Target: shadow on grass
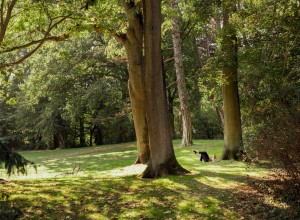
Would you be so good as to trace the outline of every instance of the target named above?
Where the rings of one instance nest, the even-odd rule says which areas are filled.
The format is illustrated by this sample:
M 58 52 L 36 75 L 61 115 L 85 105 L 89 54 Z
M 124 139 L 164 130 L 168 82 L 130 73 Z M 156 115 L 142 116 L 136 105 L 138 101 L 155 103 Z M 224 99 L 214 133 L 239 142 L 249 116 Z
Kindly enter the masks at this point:
M 49 178 L 23 181 L 12 181 L 8 184 L 0 186 L 0 190 L 11 195 L 11 201 L 23 210 L 24 219 L 238 219 L 242 218 L 249 219 L 269 219 L 278 217 L 282 219 L 292 216 L 290 212 L 290 204 L 276 203 L 269 201 L 269 197 L 258 191 L 250 183 L 255 182 L 259 184 L 261 180 L 250 175 L 244 163 L 231 161 L 211 163 L 200 163 L 198 157 L 191 152 L 194 147 L 176 149 L 176 155 L 180 163 L 188 169 L 192 170 L 191 174 L 183 176 L 170 176 L 159 179 L 141 179 L 121 172 L 131 166 L 136 158 L 136 150 L 134 144 L 119 145 L 45 152 L 28 152 L 27 155 L 38 158 L 38 162 L 45 171 L 50 173 Z M 216 153 L 218 157 L 221 153 L 220 141 L 210 146 L 203 146 L 201 141 L 199 146 L 210 154 Z M 72 170 L 74 164 L 81 164 L 82 171 L 77 175 L 69 176 L 54 176 Z M 111 176 L 114 171 L 121 175 Z
M 280 219 L 289 216 L 287 210 L 274 204 L 268 204 L 263 196 L 250 186 L 248 184 L 249 181 L 258 181 L 249 177 L 244 179 L 239 176 L 228 174 L 219 175 L 208 171 L 205 173 L 212 178 L 219 178 L 223 181 L 229 181 L 238 180 L 242 183 L 242 187 L 225 187 L 219 184 L 204 184 L 201 179 L 205 177 L 202 173 L 183 176 L 171 176 L 155 180 L 141 179 L 131 176 L 119 178 L 89 178 L 83 177 L 79 178 L 73 177 L 43 180 L 18 182 L 9 184 L 7 190 L 14 193 L 12 197 L 13 202 L 23 209 L 25 219 L 132 219 L 238 219 L 242 217 L 248 219 L 266 219 L 280 217 Z

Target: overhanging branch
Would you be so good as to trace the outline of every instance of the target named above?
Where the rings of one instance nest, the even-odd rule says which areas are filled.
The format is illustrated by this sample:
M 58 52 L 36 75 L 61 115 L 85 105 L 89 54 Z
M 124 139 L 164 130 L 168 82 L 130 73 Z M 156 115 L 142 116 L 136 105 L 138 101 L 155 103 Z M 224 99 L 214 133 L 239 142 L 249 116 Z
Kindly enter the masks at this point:
M 13 51 L 21 49 L 26 48 L 39 43 L 43 41 L 43 42 L 50 41 L 54 41 L 56 42 L 63 41 L 69 38 L 69 35 L 67 34 L 62 34 L 64 35 L 51 36 L 37 40 L 30 42 L 26 44 L 14 47 L 11 48 L 2 52 L 2 53 L 13 52 Z

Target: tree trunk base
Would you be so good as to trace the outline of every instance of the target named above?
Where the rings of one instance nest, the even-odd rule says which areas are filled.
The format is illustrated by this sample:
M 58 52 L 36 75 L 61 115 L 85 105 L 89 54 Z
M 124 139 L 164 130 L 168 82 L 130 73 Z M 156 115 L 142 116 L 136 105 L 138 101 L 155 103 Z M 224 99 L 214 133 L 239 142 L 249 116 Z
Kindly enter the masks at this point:
M 191 146 L 193 145 L 193 142 L 182 142 L 181 147 L 180 145 L 181 148 Z
M 246 153 L 242 150 L 231 150 L 227 149 L 223 151 L 221 158 L 221 160 L 232 160 L 230 159 L 236 160 L 238 160 L 242 161 L 241 160 L 245 161 L 249 160 L 249 159 Z
M 236 150 L 231 150 L 227 149 L 223 151 L 221 158 L 221 160 L 231 160 L 231 159 L 235 160 L 239 160 L 238 153 L 238 151 Z
M 141 162 L 139 158 L 138 157 L 134 163 L 134 165 L 139 164 L 141 164 Z
M 156 167 L 157 168 L 154 170 L 152 165 L 150 161 L 145 171 L 141 174 L 142 179 L 143 178 L 158 178 L 169 175 L 183 175 L 191 172 L 189 171 L 184 168 L 175 160 L 176 161 L 171 161 L 164 164 L 162 164 Z
M 147 154 L 143 155 L 145 156 L 137 156 L 137 158 L 135 162 L 133 163 L 136 164 L 147 164 L 149 160 L 149 156 L 148 158 Z

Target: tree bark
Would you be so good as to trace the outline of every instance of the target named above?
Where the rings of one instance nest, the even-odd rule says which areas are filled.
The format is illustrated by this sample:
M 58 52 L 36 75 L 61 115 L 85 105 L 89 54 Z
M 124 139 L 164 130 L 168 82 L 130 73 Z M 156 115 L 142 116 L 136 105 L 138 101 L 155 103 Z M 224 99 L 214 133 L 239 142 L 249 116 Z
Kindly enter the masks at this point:
M 128 28 L 125 36 L 121 39 L 117 36 L 119 41 L 125 46 L 128 58 L 128 68 L 129 76 L 128 85 L 131 104 L 133 118 L 136 136 L 138 153 L 136 163 L 141 163 L 145 164 L 148 162 L 150 155 L 146 114 L 145 92 L 143 82 L 144 73 L 143 52 L 143 20 L 142 15 L 134 1 L 122 1 L 122 3 L 126 13 L 128 21 Z
M 143 0 L 144 16 L 145 56 L 145 85 L 146 105 L 146 109 L 148 132 L 150 147 L 150 159 L 146 170 L 143 172 L 142 177 L 147 178 L 151 178 L 160 177 L 169 174 L 181 174 L 187 172 L 185 169 L 180 166 L 176 159 L 172 143 L 171 135 L 167 115 L 167 100 L 165 90 L 163 84 L 162 64 L 161 53 L 161 0 L 155 0 L 149 1 Z
M 223 97 L 224 119 L 224 144 L 223 153 L 221 159 L 225 160 L 232 159 L 237 160 L 241 158 L 242 148 L 242 135 L 241 122 L 240 107 L 238 89 L 238 84 L 237 71 L 238 67 L 237 52 L 237 42 L 236 31 L 230 23 L 229 18 L 231 14 L 235 11 L 235 4 L 231 1 L 228 0 L 223 2 L 223 34 L 222 51 L 224 56 L 223 75 L 225 83 L 223 85 Z
M 182 142 L 181 147 L 192 145 L 193 144 L 192 139 L 192 121 L 191 119 L 187 96 L 184 72 L 182 57 L 181 40 L 180 31 L 179 27 L 178 16 L 174 15 L 172 19 L 173 23 L 172 37 L 173 43 L 174 54 L 177 83 L 178 93 L 179 97 L 181 114 L 182 120 L 183 133 L 182 134 Z M 172 0 L 171 2 L 172 8 L 176 11 L 178 10 L 178 6 L 176 1 Z
M 127 50 L 128 57 L 129 73 L 129 78 L 128 85 L 133 117 L 136 136 L 138 152 L 136 163 L 142 163 L 144 164 L 148 162 L 150 155 L 149 145 L 147 124 L 146 117 L 146 112 L 145 93 L 142 81 L 143 73 L 143 57 L 141 53 L 143 48 L 138 48 L 134 43 Z

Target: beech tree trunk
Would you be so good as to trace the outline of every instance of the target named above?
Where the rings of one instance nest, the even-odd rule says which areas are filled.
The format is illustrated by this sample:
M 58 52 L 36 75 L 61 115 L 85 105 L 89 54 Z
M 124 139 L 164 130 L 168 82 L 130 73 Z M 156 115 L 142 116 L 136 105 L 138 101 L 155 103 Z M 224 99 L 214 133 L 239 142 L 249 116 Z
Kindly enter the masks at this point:
M 176 159 L 172 143 L 171 135 L 167 115 L 167 100 L 165 90 L 163 84 L 162 64 L 161 53 L 161 0 L 155 0 L 149 1 L 143 0 L 144 16 L 145 58 L 145 85 L 146 105 L 146 109 L 148 132 L 150 147 L 150 158 L 146 170 L 143 172 L 142 177 L 147 178 L 151 178 L 160 177 L 167 174 L 181 174 L 187 172 L 185 169 L 180 166 Z
M 223 85 L 223 97 L 224 119 L 224 144 L 223 153 L 221 159 L 225 160 L 232 159 L 237 160 L 241 158 L 242 148 L 242 135 L 241 122 L 240 107 L 238 89 L 238 84 L 237 71 L 238 67 L 237 52 L 237 41 L 236 32 L 234 28 L 230 23 L 229 18 L 231 13 L 235 11 L 235 4 L 231 1 L 227 0 L 223 2 L 223 35 L 222 50 L 224 57 L 223 74 L 225 83 Z
M 122 1 L 122 3 L 126 13 L 128 21 L 128 25 L 127 33 L 123 36 L 116 36 L 119 41 L 125 46 L 127 52 L 128 60 L 128 66 L 129 78 L 128 85 L 131 104 L 133 118 L 136 136 L 138 153 L 136 163 L 147 163 L 149 159 L 150 155 L 147 124 L 146 118 L 145 101 L 145 92 L 143 82 L 144 73 L 143 52 L 143 18 L 141 12 L 139 14 L 139 9 L 134 1 Z
M 136 53 L 143 50 L 140 48 L 134 48 L 137 47 L 133 44 L 127 51 L 128 55 L 129 75 L 129 79 L 128 83 L 131 105 L 137 142 L 138 152 L 136 163 L 147 163 L 149 159 L 150 155 L 149 145 L 147 124 L 146 117 L 146 110 L 145 93 L 142 81 L 143 73 L 143 57 L 141 53 Z
M 175 14 L 172 19 L 173 23 L 172 37 L 173 43 L 174 55 L 176 75 L 178 92 L 179 97 L 181 114 L 182 120 L 182 129 L 183 127 L 182 136 L 182 142 L 181 146 L 183 147 L 185 146 L 189 146 L 193 144 L 192 139 L 192 122 L 190 114 L 190 111 L 188 103 L 186 88 L 183 64 L 182 58 L 181 39 L 179 25 L 178 18 Z M 176 1 L 172 0 L 171 3 L 172 8 L 176 11 L 178 10 L 178 6 Z

